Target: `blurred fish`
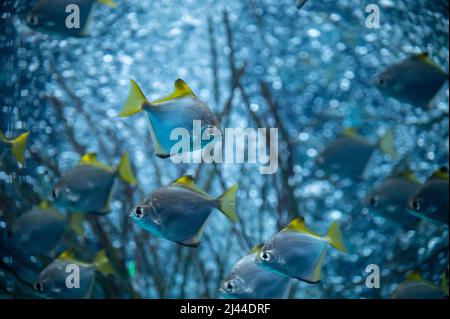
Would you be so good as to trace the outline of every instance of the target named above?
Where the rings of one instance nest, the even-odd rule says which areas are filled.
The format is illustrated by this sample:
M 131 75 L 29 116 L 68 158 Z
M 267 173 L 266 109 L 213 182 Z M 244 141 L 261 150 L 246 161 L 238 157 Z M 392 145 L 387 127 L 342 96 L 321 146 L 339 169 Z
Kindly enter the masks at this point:
M 408 228 L 414 226 L 418 220 L 409 214 L 407 212 L 407 205 L 410 198 L 416 191 L 420 185 L 420 184 L 415 175 L 410 170 L 405 170 L 405 171 L 393 174 L 372 190 L 365 199 L 365 204 L 369 206 L 374 211 L 388 220 L 400 226 Z
M 55 207 L 64 208 L 70 211 L 81 212 L 89 212 L 106 213 L 110 211 L 109 204 L 111 199 L 115 178 L 119 177 L 124 181 L 131 184 L 136 184 L 137 182 L 133 174 L 129 160 L 128 152 L 123 155 L 117 168 L 114 169 L 98 161 L 95 153 L 89 153 L 82 157 L 79 164 L 65 174 L 56 184 L 52 192 L 52 196 Z
M 443 223 L 449 225 L 449 177 L 448 170 L 446 167 L 442 167 L 434 173 L 426 182 L 421 185 L 414 195 L 410 199 L 408 204 L 409 208 L 409 212 L 413 215 L 428 221 Z
M 9 149 L 11 151 L 14 157 L 20 164 L 25 165 L 25 152 L 27 140 L 29 133 L 30 132 L 26 132 L 14 139 L 10 139 L 6 138 L 4 134 L 0 131 L 0 161 L 2 162 Z
M 394 148 L 394 135 L 392 130 L 387 131 L 385 135 L 379 140 L 378 144 L 374 144 L 368 141 L 353 129 L 346 129 L 343 133 L 327 146 L 317 160 L 318 167 L 323 170 L 329 175 L 335 174 L 345 178 L 349 178 L 355 180 L 363 178 L 365 169 L 375 150 L 379 149 L 392 157 L 396 157 L 396 152 Z
M 384 94 L 395 98 L 399 100 L 416 106 L 422 108 L 430 107 L 433 99 L 438 92 L 448 79 L 448 74 L 432 61 L 427 53 L 413 55 L 400 62 L 389 67 L 375 78 L 375 86 Z
M 441 299 L 448 298 L 448 283 L 445 272 L 442 277 L 441 288 L 430 281 L 424 279 L 418 271 L 414 272 L 408 276 L 406 280 L 398 285 L 391 297 L 391 299 Z
M 177 79 L 174 85 L 174 92 L 167 96 L 156 100 L 152 102 L 148 101 L 135 81 L 131 80 L 131 88 L 127 100 L 123 109 L 119 115 L 121 117 L 127 117 L 142 111 L 146 111 L 150 126 L 150 134 L 158 157 L 165 158 L 175 155 L 171 153 L 173 146 L 179 141 L 170 139 L 171 132 L 177 128 L 184 128 L 190 133 L 191 139 L 191 151 L 195 151 L 204 147 L 215 140 L 214 137 L 220 134 L 219 125 L 217 119 L 207 105 L 200 100 L 198 98 L 183 80 Z M 193 120 L 201 121 L 201 127 L 200 136 L 195 136 L 193 129 Z M 203 137 L 203 133 L 213 137 L 206 139 L 201 139 L 198 143 L 194 143 L 195 139 Z
M 232 186 L 223 194 L 217 198 L 212 197 L 200 189 L 198 187 L 191 176 L 184 176 L 170 184 L 156 190 L 151 193 L 139 204 L 130 212 L 130 216 L 137 224 L 153 234 L 167 239 L 185 246 L 194 247 L 198 246 L 208 218 L 214 208 L 218 209 L 226 216 L 233 221 L 237 221 L 236 206 L 235 202 L 236 198 L 237 185 Z
M 290 286 L 290 281 L 289 277 L 277 275 L 271 271 L 262 268 L 256 265 L 255 260 L 259 253 L 262 247 L 262 244 L 252 249 L 249 254 L 240 259 L 235 265 L 227 276 L 222 286 L 221 291 L 226 298 L 247 299 L 278 299 L 287 298 Z
M 94 3 L 99 2 L 110 7 L 117 7 L 113 0 L 37 0 L 36 3 L 27 16 L 26 21 L 28 26 L 33 29 L 42 32 L 58 34 L 66 36 L 82 37 L 89 36 L 89 26 L 91 18 L 91 11 Z M 71 28 L 66 25 L 66 21 L 72 13 L 72 11 L 69 5 L 76 5 L 79 9 L 79 28 L 75 27 Z
M 44 202 L 30 211 L 20 216 L 13 224 L 12 230 L 14 245 L 25 252 L 35 256 L 48 255 L 52 253 L 61 241 L 64 234 L 70 229 L 74 230 L 78 235 L 83 235 L 83 231 L 81 214 L 70 214 L 69 220 L 63 215 L 53 208 L 48 203 Z
M 255 260 L 257 264 L 278 274 L 286 276 L 310 283 L 318 283 L 321 279 L 321 271 L 327 250 L 329 245 L 343 252 L 347 251 L 343 243 L 339 226 L 337 222 L 333 223 L 325 236 L 321 236 L 308 229 L 303 218 L 296 218 L 288 226 L 273 237 L 264 245 Z
M 96 271 L 104 273 L 113 274 L 114 271 L 104 251 L 99 252 L 92 263 L 87 263 L 77 260 L 70 251 L 66 251 L 55 260 L 48 265 L 39 275 L 37 280 L 34 285 L 35 289 L 45 297 L 49 298 L 68 299 L 72 299 L 89 298 L 91 294 L 95 280 L 95 275 Z M 66 283 L 66 280 L 73 270 L 67 267 L 71 265 L 79 266 L 79 288 L 69 288 Z
M 307 1 L 308 0 L 296 0 L 296 6 L 298 10 L 299 8 L 299 10 L 304 6 Z

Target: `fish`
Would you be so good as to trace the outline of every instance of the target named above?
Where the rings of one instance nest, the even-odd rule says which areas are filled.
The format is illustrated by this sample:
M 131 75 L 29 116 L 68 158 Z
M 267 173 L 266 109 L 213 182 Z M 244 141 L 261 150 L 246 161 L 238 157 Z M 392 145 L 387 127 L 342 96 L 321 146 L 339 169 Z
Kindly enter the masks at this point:
M 234 222 L 238 220 L 236 209 L 236 195 L 238 184 L 233 185 L 220 196 L 215 199 L 206 193 L 197 186 L 192 176 L 186 175 L 176 180 L 168 185 L 155 190 L 151 193 L 140 203 L 131 210 L 130 216 L 135 223 L 147 231 L 155 235 L 185 246 L 192 247 L 196 247 L 199 245 L 207 220 L 213 209 L 218 209 L 227 217 Z
M 337 175 L 343 178 L 348 178 L 352 180 L 356 180 L 363 179 L 366 167 L 374 152 L 379 149 L 393 158 L 397 157 L 394 145 L 394 135 L 392 130 L 388 130 L 383 137 L 379 140 L 378 144 L 371 143 L 362 136 L 353 128 L 347 128 L 334 141 L 327 145 L 316 161 L 318 168 L 322 170 L 328 175 Z
M 61 178 L 55 185 L 52 191 L 52 196 L 53 203 L 56 207 L 68 210 L 70 212 L 90 212 L 104 214 L 110 211 L 109 205 L 111 200 L 113 188 L 116 177 L 118 177 L 127 183 L 134 185 L 138 183 L 134 175 L 129 161 L 129 157 L 128 153 L 124 153 L 117 168 L 114 169 L 98 161 L 96 153 L 88 153 L 82 157 L 79 163 L 65 174 Z
M 34 285 L 35 290 L 41 295 L 46 298 L 65 299 L 85 299 L 90 297 L 91 295 L 95 280 L 96 272 L 101 272 L 107 274 L 114 274 L 115 272 L 104 250 L 100 251 L 95 257 L 94 261 L 87 263 L 76 259 L 72 251 L 67 250 L 43 269 L 39 275 Z M 76 268 L 79 269 L 79 287 L 71 288 L 67 286 L 68 277 Z
M 299 8 L 299 10 L 306 4 L 307 0 L 296 0 L 296 6 L 298 10 Z
M 401 172 L 395 172 L 392 174 L 372 190 L 370 192 L 365 198 L 364 203 L 372 210 L 394 224 L 403 227 L 410 228 L 416 225 L 418 221 L 415 217 L 410 215 L 407 211 L 407 205 L 409 200 L 417 190 L 420 185 L 420 183 L 414 173 L 409 170 L 405 170 Z
M 440 287 L 432 282 L 425 279 L 422 276 L 419 271 L 415 271 L 407 277 L 406 280 L 399 284 L 391 296 L 391 299 L 441 299 L 448 298 L 449 293 L 448 290 L 448 281 L 445 272 L 442 276 L 442 281 Z
M 46 256 L 52 253 L 60 243 L 63 237 L 69 230 L 73 230 L 77 234 L 83 236 L 84 234 L 82 223 L 83 222 L 82 215 L 73 213 L 68 218 L 49 205 L 47 202 L 42 202 L 39 206 L 35 207 L 22 215 L 14 221 L 12 228 L 13 240 L 15 246 L 31 255 L 40 256 Z
M 448 77 L 448 73 L 430 59 L 429 54 L 425 53 L 417 54 L 412 55 L 402 61 L 390 66 L 380 74 L 375 77 L 374 83 L 376 88 L 383 94 L 387 96 L 392 97 L 398 100 L 415 106 L 424 109 L 430 108 L 435 97 L 440 90 L 447 81 Z
M 13 139 L 8 139 L 0 130 L 0 158 L 2 162 L 4 158 L 8 151 L 10 151 L 17 162 L 18 162 L 22 165 L 26 164 L 25 163 L 25 153 L 29 132 L 25 132 Z
M 408 203 L 409 213 L 422 219 L 436 223 L 441 223 L 449 225 L 449 175 L 447 167 L 442 167 L 436 171 L 420 186 L 416 192 L 410 199 Z
M 300 280 L 312 284 L 321 282 L 321 274 L 322 268 L 328 247 L 330 245 L 342 252 L 348 252 L 343 242 L 339 225 L 337 222 L 333 222 L 325 236 L 320 236 L 306 227 L 304 218 L 300 217 L 293 220 L 289 225 L 274 236 L 265 244 L 255 259 L 256 264 L 261 267 L 272 271 L 277 274 Z
M 221 133 L 217 119 L 213 113 L 205 103 L 200 100 L 183 80 L 177 79 L 174 85 L 174 92 L 164 97 L 151 102 L 147 100 L 137 83 L 131 79 L 131 86 L 127 100 L 118 117 L 128 117 L 143 111 L 146 113 L 150 129 L 150 134 L 157 156 L 161 158 L 166 158 L 177 154 L 186 153 L 186 150 L 181 149 L 174 150 L 174 146 L 178 144 L 178 140 L 170 140 L 171 132 L 175 129 L 182 128 L 188 131 L 190 135 L 190 151 L 195 151 L 203 148 L 217 141 Z M 201 127 L 197 135 L 194 131 L 194 121 L 200 121 Z
M 91 12 L 95 3 L 98 2 L 113 8 L 117 6 L 113 0 L 37 0 L 35 4 L 27 15 L 26 20 L 27 26 L 34 30 L 41 32 L 65 36 L 80 37 L 85 37 L 89 36 L 89 27 L 92 13 Z M 72 27 L 66 23 L 69 21 L 72 25 L 75 20 L 71 17 L 78 12 L 79 20 L 79 25 Z M 74 12 L 73 5 L 77 6 L 78 10 Z
M 259 253 L 263 245 L 259 245 L 253 248 L 252 248 L 250 252 L 239 260 L 233 267 L 223 283 L 220 291 L 226 298 L 241 299 L 282 299 L 287 298 L 290 288 L 290 278 L 278 275 L 270 271 L 260 267 L 255 263 L 255 259 Z

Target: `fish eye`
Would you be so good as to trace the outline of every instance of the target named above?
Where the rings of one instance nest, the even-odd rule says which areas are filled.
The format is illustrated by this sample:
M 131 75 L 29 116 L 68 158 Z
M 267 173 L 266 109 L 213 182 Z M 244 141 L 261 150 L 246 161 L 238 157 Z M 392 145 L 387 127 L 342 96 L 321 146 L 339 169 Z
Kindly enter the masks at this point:
M 133 213 L 134 215 L 134 216 L 140 219 L 140 218 L 144 217 L 144 211 L 142 207 L 138 206 L 134 209 Z
M 55 199 L 57 198 L 57 193 L 56 189 L 53 189 L 52 192 L 52 198 Z
M 370 199 L 370 206 L 373 207 L 377 207 L 379 203 L 379 197 L 375 195 L 376 196 L 372 196 Z
M 260 259 L 265 262 L 269 262 L 270 261 L 272 257 L 271 253 L 266 251 L 262 251 L 260 254 Z
M 36 26 L 39 22 L 39 21 L 38 17 L 33 15 L 29 15 L 27 18 L 28 23 L 31 25 Z
M 44 291 L 44 287 L 42 283 L 43 282 L 36 282 L 34 287 L 37 291 L 42 292 Z
M 376 80 L 377 84 L 381 86 L 382 87 L 386 87 L 386 81 L 384 77 L 382 76 L 378 77 Z
M 416 211 L 420 211 L 421 209 L 421 205 L 420 201 L 416 200 L 415 199 L 412 203 L 412 208 Z
M 229 281 L 224 284 L 224 288 L 227 292 L 231 292 L 231 293 L 235 290 L 235 286 L 233 282 L 231 281 Z

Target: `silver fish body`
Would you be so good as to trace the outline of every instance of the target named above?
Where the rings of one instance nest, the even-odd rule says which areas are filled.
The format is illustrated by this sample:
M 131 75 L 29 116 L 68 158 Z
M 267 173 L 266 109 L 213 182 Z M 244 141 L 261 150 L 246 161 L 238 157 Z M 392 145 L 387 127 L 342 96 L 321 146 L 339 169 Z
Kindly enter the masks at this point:
M 38 0 L 35 5 L 28 14 L 26 22 L 29 27 L 41 32 L 61 34 L 59 35 L 80 37 L 85 36 L 86 28 L 93 5 L 98 0 Z M 71 11 L 65 12 L 69 5 L 76 5 L 79 9 L 79 28 L 69 28 L 66 24 L 66 20 Z
M 431 283 L 422 281 L 406 281 L 400 284 L 399 284 L 394 292 L 391 296 L 391 299 L 442 299 L 446 298 L 445 294 L 441 287 L 439 287 Z
M 376 146 L 364 140 L 345 136 L 340 136 L 325 148 L 318 160 L 318 167 L 323 170 L 329 175 L 333 175 L 334 174 L 343 177 L 355 180 L 363 177 L 365 169 L 372 155 L 376 149 Z
M 417 224 L 418 219 L 407 213 L 407 205 L 409 200 L 419 187 L 419 182 L 411 180 L 405 177 L 399 176 L 393 176 L 388 178 L 372 190 L 365 199 L 365 203 L 369 206 L 371 210 L 382 216 L 391 222 L 397 225 L 408 228 Z
M 430 221 L 442 223 L 448 225 L 449 223 L 449 181 L 444 179 L 433 178 L 428 180 L 418 188 L 417 192 L 412 196 L 408 204 L 409 212 L 415 216 Z
M 431 62 L 426 54 L 420 54 L 411 56 L 400 62 L 389 67 L 375 78 L 375 86 L 384 94 L 395 98 L 399 100 L 416 106 L 422 108 L 427 108 L 435 96 L 448 79 L 448 74 Z
M 255 260 L 257 253 L 252 253 L 245 256 L 238 261 L 227 276 L 222 286 L 221 291 L 224 296 L 228 298 L 245 299 L 278 299 L 287 298 L 290 286 L 290 279 L 285 276 L 281 276 L 276 274 L 271 271 L 264 269 L 256 265 Z
M 117 175 L 115 171 L 111 170 L 107 170 L 96 166 L 82 164 L 77 166 L 72 169 L 58 181 L 54 188 L 52 196 L 54 201 L 54 205 L 60 208 L 64 208 L 71 211 L 90 212 L 99 212 L 105 210 Z
M 187 188 L 171 185 L 156 190 L 147 196 L 141 204 L 136 207 L 131 215 L 132 219 L 139 225 L 153 234 L 187 246 L 197 246 L 199 242 L 198 236 L 200 231 L 214 208 L 219 208 L 219 201 L 207 197 Z
M 69 229 L 65 217 L 55 212 L 48 212 L 41 208 L 36 208 L 19 217 L 14 223 L 12 228 L 13 238 L 15 245 L 27 253 L 37 255 L 46 255 L 56 248 L 56 247 L 61 240 L 64 233 Z
M 310 283 L 318 283 L 320 280 L 320 274 L 317 270 L 321 268 L 329 243 L 325 239 L 314 237 L 308 234 L 288 230 L 284 230 L 275 235 L 271 240 L 266 243 L 256 259 L 256 263 L 262 267 L 270 270 L 278 274 L 286 276 Z
M 77 264 L 72 261 L 56 259 L 45 268 L 40 274 L 35 284 L 35 289 L 47 298 L 66 299 L 76 299 L 89 298 L 91 294 L 95 279 L 95 266 L 88 264 Z M 68 287 L 66 281 L 74 266 L 79 268 L 79 288 L 73 288 Z

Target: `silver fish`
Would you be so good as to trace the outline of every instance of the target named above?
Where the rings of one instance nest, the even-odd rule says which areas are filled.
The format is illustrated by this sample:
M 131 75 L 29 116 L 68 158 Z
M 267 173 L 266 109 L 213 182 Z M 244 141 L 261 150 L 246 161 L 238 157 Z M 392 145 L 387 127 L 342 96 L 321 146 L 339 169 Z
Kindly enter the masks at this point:
M 130 166 L 128 154 L 126 152 L 122 157 L 120 163 L 116 170 L 96 160 L 96 154 L 90 153 L 82 157 L 79 164 L 69 171 L 57 182 L 52 192 L 53 201 L 55 206 L 77 212 L 94 212 L 105 213 L 110 211 L 109 204 L 111 198 L 114 182 L 117 176 L 127 183 L 133 184 L 137 183 Z
M 131 80 L 131 88 L 125 105 L 119 116 L 127 117 L 145 110 L 150 126 L 150 133 L 156 152 L 156 156 L 166 158 L 172 155 L 183 153 L 184 150 L 172 150 L 178 141 L 176 140 L 171 140 L 170 136 L 174 129 L 185 129 L 190 134 L 189 151 L 193 151 L 204 148 L 208 144 L 215 142 L 220 134 L 219 125 L 215 116 L 205 103 L 200 100 L 183 80 L 177 79 L 174 85 L 174 92 L 167 96 L 156 100 L 152 102 L 148 101 L 135 81 Z M 200 128 L 199 132 L 194 132 L 194 121 L 200 121 Z
M 408 203 L 409 212 L 413 215 L 425 220 L 442 223 L 448 225 L 449 223 L 449 175 L 446 167 L 443 167 L 432 174 L 432 175 L 426 182 L 422 184 L 411 198 Z
M 116 5 L 113 0 L 38 0 L 27 16 L 26 22 L 29 27 L 35 30 L 42 32 L 58 34 L 66 36 L 82 37 L 89 36 L 89 25 L 91 17 L 91 13 L 94 3 L 98 2 L 114 8 Z M 79 25 L 75 27 L 69 26 L 66 20 L 71 20 L 71 14 L 77 14 L 73 10 L 73 5 L 77 6 L 79 15 Z
M 221 292 L 226 298 L 247 299 L 278 299 L 287 298 L 290 288 L 290 279 L 285 276 L 281 276 L 276 274 L 271 271 L 264 269 L 256 265 L 255 260 L 261 247 L 255 247 L 249 254 L 241 258 L 234 266 L 226 278 L 222 285 Z
M 309 230 L 306 226 L 303 218 L 296 218 L 287 227 L 278 233 L 267 242 L 263 247 L 256 258 L 257 265 L 281 275 L 293 278 L 310 283 L 318 283 L 321 279 L 321 270 L 329 244 L 342 252 L 347 252 L 343 243 L 339 226 L 336 222 L 331 225 L 326 236 L 321 236 Z
M 396 173 L 389 177 L 371 191 L 366 197 L 365 202 L 371 209 L 391 222 L 397 225 L 408 228 L 417 224 L 418 219 L 407 213 L 407 204 L 412 195 L 414 194 L 420 185 L 417 179 L 411 171 L 404 171 L 404 172 Z
M 404 60 L 389 67 L 375 78 L 375 86 L 384 94 L 395 98 L 399 100 L 421 108 L 428 108 L 435 96 L 448 79 L 448 74 L 433 62 L 430 59 L 428 53 L 423 53 L 410 56 Z
M 363 178 L 366 167 L 374 152 L 379 148 L 385 153 L 393 157 L 397 156 L 396 155 L 393 143 L 393 133 L 390 129 L 380 140 L 378 144 L 372 144 L 352 129 L 346 129 L 342 134 L 326 147 L 317 160 L 317 164 L 320 169 L 324 170 L 327 175 L 337 175 L 341 177 L 355 180 Z
M 91 296 L 92 290 L 95 280 L 95 275 L 96 271 L 113 274 L 114 272 L 104 251 L 99 252 L 92 263 L 87 263 L 77 260 L 70 251 L 66 251 L 46 267 L 39 275 L 37 280 L 34 285 L 35 289 L 43 296 L 47 298 L 68 299 L 75 299 L 88 298 Z M 75 288 L 68 287 L 67 282 L 68 277 L 74 270 L 71 268 L 75 266 L 79 269 L 79 287 Z
M 130 212 L 131 218 L 141 227 L 155 235 L 186 246 L 194 247 L 198 246 L 207 220 L 213 209 L 218 209 L 226 216 L 233 221 L 237 220 L 235 197 L 236 198 L 237 185 L 232 186 L 223 194 L 217 198 L 213 198 L 209 195 L 197 187 L 191 176 L 184 176 L 170 184 L 156 190 L 151 193 L 139 204 Z
M 426 280 L 421 276 L 419 272 L 413 272 L 406 280 L 398 285 L 394 292 L 391 296 L 391 299 L 441 299 L 448 298 L 448 285 L 445 274 L 443 275 L 442 279 L 441 288 L 430 281 Z

